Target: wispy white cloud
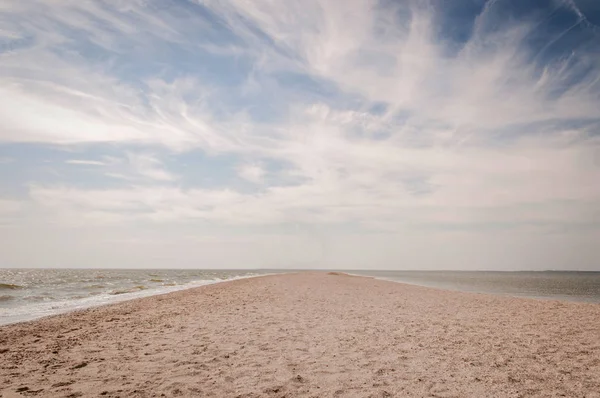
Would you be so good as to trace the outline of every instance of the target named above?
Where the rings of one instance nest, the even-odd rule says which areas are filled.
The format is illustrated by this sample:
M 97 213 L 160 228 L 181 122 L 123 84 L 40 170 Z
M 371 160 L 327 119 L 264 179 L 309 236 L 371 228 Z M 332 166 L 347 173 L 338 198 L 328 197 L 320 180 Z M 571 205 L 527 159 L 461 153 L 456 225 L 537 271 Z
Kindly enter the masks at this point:
M 145 152 L 135 152 L 127 151 L 123 157 L 105 156 L 100 160 L 72 159 L 66 160 L 65 163 L 70 165 L 89 166 L 98 166 L 103 174 L 109 177 L 133 181 L 143 179 L 141 180 L 162 181 L 167 182 L 176 180 L 177 176 L 165 169 L 163 161 L 153 154 Z
M 128 153 L 128 160 L 133 168 L 140 176 L 160 181 L 171 181 L 177 179 L 174 175 L 170 173 L 163 168 L 162 161 L 150 154 Z
M 0 142 L 97 147 L 99 156 L 64 161 L 70 166 L 91 165 L 121 185 L 82 186 L 79 180 L 48 184 L 30 180 L 29 199 L 49 223 L 86 226 L 139 223 L 204 223 L 231 228 L 271 228 L 297 224 L 323 228 L 337 226 L 346 233 L 432 234 L 431 244 L 443 244 L 442 234 L 458 230 L 474 238 L 500 226 L 534 237 L 565 227 L 596 230 L 600 224 L 600 166 L 599 161 L 600 57 L 596 32 L 573 1 L 558 2 L 552 10 L 573 17 L 551 35 L 541 32 L 547 9 L 504 20 L 501 11 L 511 3 L 490 1 L 468 18 L 473 27 L 460 39 L 441 34 L 445 4 L 362 0 L 340 1 L 200 1 L 160 8 L 158 1 L 130 2 L 125 6 L 106 1 L 66 1 L 9 3 L 0 7 L 0 38 L 9 50 L 0 50 Z M 202 168 L 182 167 L 179 162 L 193 162 L 196 151 L 209 163 Z M 205 187 L 196 177 L 201 171 L 219 182 Z M 232 182 L 240 179 L 253 183 L 253 192 Z M 108 144 L 112 159 L 101 153 Z
M 107 165 L 106 164 L 106 163 L 101 161 L 91 160 L 89 160 L 71 159 L 64 162 L 68 164 L 82 165 L 101 166 Z
M 238 172 L 240 177 L 250 182 L 257 183 L 262 183 L 265 176 L 265 172 L 264 168 L 257 164 L 244 164 L 238 168 Z

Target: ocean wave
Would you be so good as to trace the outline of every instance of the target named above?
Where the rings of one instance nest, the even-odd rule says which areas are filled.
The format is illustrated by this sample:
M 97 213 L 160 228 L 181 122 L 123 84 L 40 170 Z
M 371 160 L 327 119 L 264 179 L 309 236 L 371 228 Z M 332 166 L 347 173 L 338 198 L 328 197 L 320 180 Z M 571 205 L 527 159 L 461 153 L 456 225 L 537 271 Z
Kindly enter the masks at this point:
M 129 289 L 123 290 L 117 290 L 110 293 L 112 295 L 118 295 L 123 294 L 132 293 L 147 289 L 147 287 L 143 285 L 139 285 Z
M 12 290 L 23 289 L 26 287 L 20 285 L 4 283 L 0 283 L 0 290 Z
M 29 296 L 23 297 L 23 300 L 33 302 L 43 302 L 55 300 L 55 297 L 49 295 L 39 296 L 41 295 L 37 295 L 35 296 Z
M 160 279 L 150 279 L 151 282 L 164 282 L 164 280 Z
M 82 276 L 73 283 L 66 284 L 62 281 L 68 278 L 62 278 L 56 283 L 57 278 L 46 278 L 60 271 L 52 270 L 36 271 L 34 283 L 26 283 L 24 291 L 12 290 L 0 291 L 0 294 L 10 295 L 15 297 L 14 301 L 7 301 L 0 304 L 0 325 L 29 320 L 56 314 L 144 297 L 172 292 L 220 282 L 216 279 L 219 273 L 209 272 L 203 273 L 202 277 L 192 280 L 193 272 L 175 271 L 170 275 L 156 274 L 155 279 L 164 279 L 163 283 L 153 283 L 147 282 L 150 278 L 146 271 L 141 271 L 133 275 L 119 271 L 106 271 L 105 278 L 99 278 L 94 281 L 94 275 L 90 276 L 88 270 L 72 271 Z M 245 272 L 238 275 L 233 275 L 228 272 L 222 272 L 229 280 L 249 277 L 250 273 Z M 14 278 L 5 278 L 1 280 L 15 282 Z M 89 288 L 97 284 L 99 288 Z M 4 275 L 0 269 L 0 276 Z M 27 293 L 26 297 L 20 297 Z
M 0 295 L 0 302 L 5 302 L 10 301 L 14 299 L 15 299 L 15 297 L 8 295 Z

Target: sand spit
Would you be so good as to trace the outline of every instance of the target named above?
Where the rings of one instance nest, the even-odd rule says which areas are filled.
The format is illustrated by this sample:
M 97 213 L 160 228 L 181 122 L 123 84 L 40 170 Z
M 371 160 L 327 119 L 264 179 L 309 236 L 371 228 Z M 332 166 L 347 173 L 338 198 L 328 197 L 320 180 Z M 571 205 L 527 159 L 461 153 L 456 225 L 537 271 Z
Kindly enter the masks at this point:
M 19 324 L 0 327 L 0 390 L 2 397 L 100 397 L 509 397 L 600 397 L 600 305 L 525 299 L 445 291 L 341 274 L 312 272 L 245 279 L 145 298 Z

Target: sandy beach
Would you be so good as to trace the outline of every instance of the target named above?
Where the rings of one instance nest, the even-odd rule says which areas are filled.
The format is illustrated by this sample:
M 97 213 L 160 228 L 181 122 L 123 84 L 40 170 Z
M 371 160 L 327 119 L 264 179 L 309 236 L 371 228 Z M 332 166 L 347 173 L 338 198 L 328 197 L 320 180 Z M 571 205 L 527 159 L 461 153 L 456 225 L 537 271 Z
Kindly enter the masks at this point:
M 108 397 L 532 397 L 600 397 L 600 305 L 526 299 L 446 291 L 346 275 L 312 272 L 245 279 L 66 314 L 0 328 L 0 389 L 2 397 L 38 396 L 59 397 L 99 396 Z

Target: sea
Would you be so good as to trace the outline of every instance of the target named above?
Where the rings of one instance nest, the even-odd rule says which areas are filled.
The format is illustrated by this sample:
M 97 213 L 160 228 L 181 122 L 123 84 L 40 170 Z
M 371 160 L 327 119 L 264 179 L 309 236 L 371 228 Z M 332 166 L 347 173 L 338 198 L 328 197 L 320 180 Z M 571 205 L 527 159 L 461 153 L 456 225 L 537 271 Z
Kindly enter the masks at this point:
M 296 272 L 300 270 L 126 270 L 104 269 L 0 269 L 0 325 L 36 319 L 42 317 L 122 301 L 238 279 L 285 272 Z M 563 271 L 525 272 L 449 271 L 367 271 L 347 270 L 351 274 L 369 276 L 380 279 L 417 285 L 451 290 L 546 299 L 600 303 L 600 272 L 569 272 Z
M 86 269 L 0 269 L 0 325 L 36 319 L 42 317 L 107 304 L 227 281 L 264 275 L 279 272 L 262 270 L 162 270 L 158 269 L 146 270 Z
M 600 272 L 588 271 L 525 271 L 511 272 L 489 271 L 348 271 L 355 274 L 374 277 L 380 279 L 449 290 L 532 298 L 584 302 L 600 303 Z

